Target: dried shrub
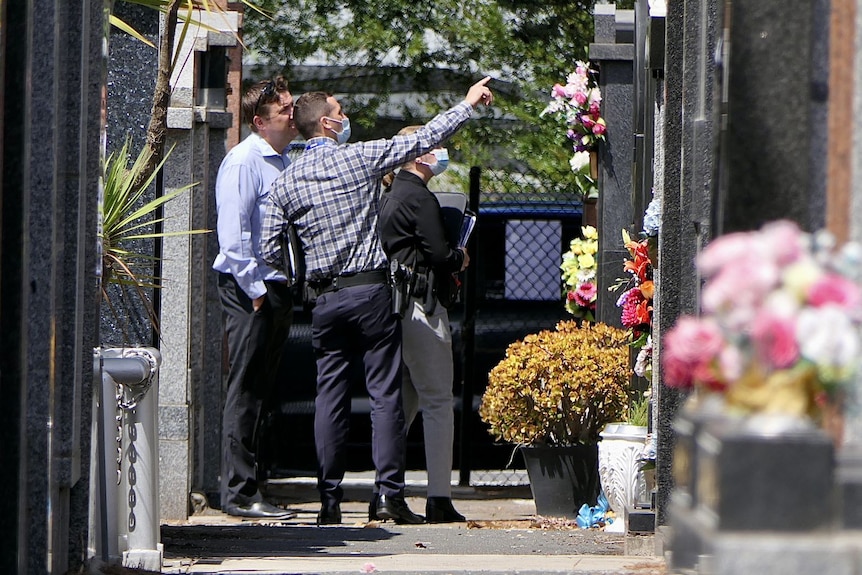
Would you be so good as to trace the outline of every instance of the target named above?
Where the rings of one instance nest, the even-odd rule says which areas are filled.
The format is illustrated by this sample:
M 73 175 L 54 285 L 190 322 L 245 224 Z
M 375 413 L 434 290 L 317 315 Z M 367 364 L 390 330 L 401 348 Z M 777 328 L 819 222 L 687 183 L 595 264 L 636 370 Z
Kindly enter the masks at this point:
M 558 323 L 555 330 L 545 330 L 513 343 L 508 347 L 505 358 L 492 369 L 479 411 L 481 419 L 490 425 L 490 433 L 499 439 L 518 444 L 545 444 L 552 445 L 593 444 L 598 441 L 600 432 L 608 423 L 620 420 L 625 414 L 628 402 L 629 360 L 629 331 L 602 324 L 583 324 L 580 328 L 574 320 Z

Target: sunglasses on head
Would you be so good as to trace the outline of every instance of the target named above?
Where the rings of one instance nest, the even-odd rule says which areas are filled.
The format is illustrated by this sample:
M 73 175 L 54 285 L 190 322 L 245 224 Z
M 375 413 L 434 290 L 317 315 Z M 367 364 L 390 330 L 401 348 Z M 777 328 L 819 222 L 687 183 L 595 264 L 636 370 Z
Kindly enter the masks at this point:
M 255 114 L 259 114 L 258 113 L 262 104 L 267 103 L 266 101 L 273 97 L 276 93 L 276 86 L 274 81 L 271 80 L 262 88 L 257 101 L 255 109 Z

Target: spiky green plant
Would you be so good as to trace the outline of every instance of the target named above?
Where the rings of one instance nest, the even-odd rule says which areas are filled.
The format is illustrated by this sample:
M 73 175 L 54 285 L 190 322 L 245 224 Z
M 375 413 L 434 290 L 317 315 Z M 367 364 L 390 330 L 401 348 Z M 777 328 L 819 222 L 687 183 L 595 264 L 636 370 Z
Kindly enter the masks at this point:
M 159 258 L 152 254 L 139 251 L 139 242 L 143 240 L 206 233 L 210 230 L 156 231 L 156 226 L 165 220 L 159 216 L 159 208 L 167 202 L 189 190 L 197 184 L 193 183 L 146 202 L 143 196 L 171 153 L 172 149 L 167 152 L 154 171 L 138 185 L 134 184 L 151 159 L 149 148 L 143 148 L 131 165 L 130 141 L 126 140 L 122 148 L 108 157 L 105 167 L 103 200 L 101 208 L 102 224 L 100 235 L 102 250 L 102 290 L 104 298 L 114 317 L 119 320 L 120 316 L 106 289 L 108 283 L 118 284 L 121 290 L 132 288 L 142 304 L 153 327 L 158 331 L 158 317 L 146 290 L 161 288 L 162 279 L 154 274 L 154 267 Z
M 642 392 L 633 392 L 627 411 L 626 420 L 629 424 L 633 425 L 647 427 L 649 418 L 649 397 Z

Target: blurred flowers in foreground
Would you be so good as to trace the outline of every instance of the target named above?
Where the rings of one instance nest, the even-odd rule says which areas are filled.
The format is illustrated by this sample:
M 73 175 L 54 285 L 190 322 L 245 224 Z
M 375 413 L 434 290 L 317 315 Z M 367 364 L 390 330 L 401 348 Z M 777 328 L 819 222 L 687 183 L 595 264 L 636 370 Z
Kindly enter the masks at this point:
M 849 273 L 858 273 L 861 257 L 859 245 L 849 244 L 836 251 L 833 238 L 824 232 L 813 236 L 803 233 L 796 224 L 785 220 L 767 224 L 759 231 L 727 234 L 712 241 L 699 256 L 696 265 L 706 281 L 702 293 L 702 317 L 682 316 L 664 338 L 661 357 L 666 385 L 687 389 L 695 387 L 722 396 L 727 410 L 742 414 L 769 413 L 819 419 L 824 405 L 832 401 L 853 378 L 859 363 L 860 343 L 859 328 L 862 321 L 862 291 Z
M 595 318 L 597 295 L 597 268 L 598 236 L 596 228 L 592 226 L 582 226 L 582 237 L 573 239 L 570 243 L 570 250 L 563 254 L 560 268 L 563 272 L 561 278 L 564 284 L 565 306 L 566 310 L 574 316 L 592 322 Z

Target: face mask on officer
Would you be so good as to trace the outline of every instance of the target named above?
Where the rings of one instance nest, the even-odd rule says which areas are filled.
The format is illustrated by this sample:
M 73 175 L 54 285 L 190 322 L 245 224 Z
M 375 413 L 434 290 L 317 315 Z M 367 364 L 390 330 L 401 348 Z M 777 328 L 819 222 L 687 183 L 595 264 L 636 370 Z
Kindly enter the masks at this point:
M 432 164 L 420 161 L 424 165 L 428 166 L 433 176 L 441 174 L 447 169 L 449 163 L 448 150 L 445 148 L 431 150 L 431 154 L 434 155 L 436 159 L 436 163 Z
M 336 132 L 330 128 L 336 135 L 338 144 L 343 144 L 347 143 L 350 138 L 351 134 L 351 129 L 349 121 L 349 118 L 346 117 L 342 120 L 338 120 L 327 117 L 324 118 L 333 122 L 339 123 L 342 125 L 342 129 L 340 132 Z

